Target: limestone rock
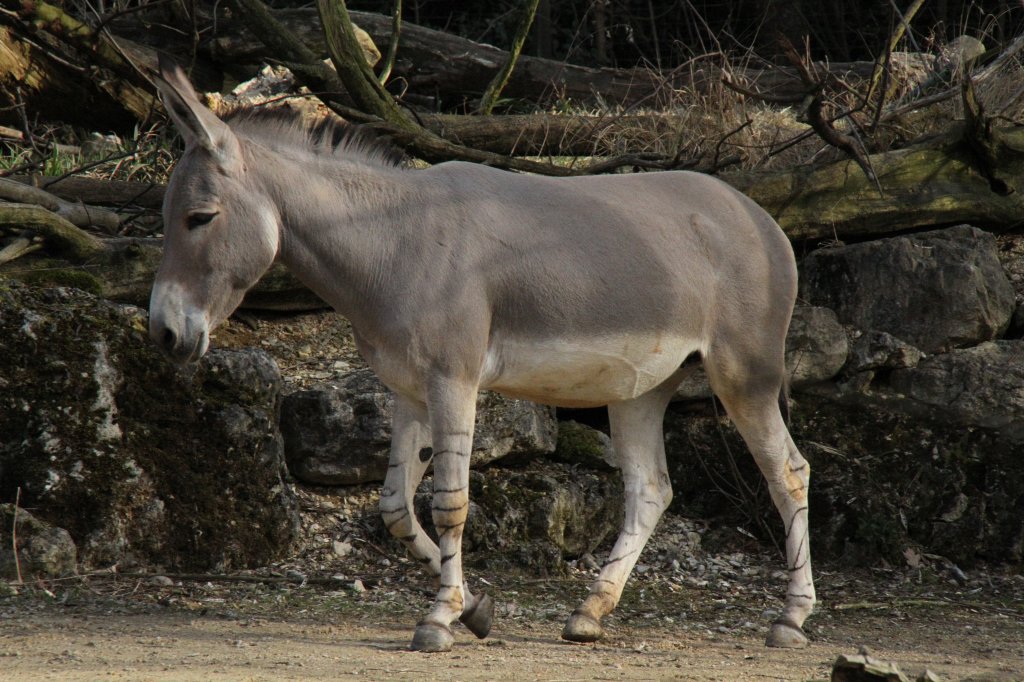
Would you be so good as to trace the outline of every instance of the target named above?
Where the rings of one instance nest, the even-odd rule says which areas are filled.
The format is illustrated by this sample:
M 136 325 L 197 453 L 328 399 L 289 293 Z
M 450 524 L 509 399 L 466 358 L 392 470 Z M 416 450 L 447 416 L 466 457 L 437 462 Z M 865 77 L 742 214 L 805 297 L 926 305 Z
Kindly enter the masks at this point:
M 198 365 L 179 369 L 158 355 L 147 339 L 145 311 L 102 301 L 75 289 L 36 289 L 0 279 L 0 332 L 5 351 L 0 357 L 0 499 L 13 500 L 16 488 L 22 488 L 22 505 L 31 508 L 39 518 L 67 530 L 78 547 L 79 561 L 86 566 L 153 564 L 199 570 L 258 565 L 277 558 L 286 551 L 298 525 L 297 505 L 291 489 L 283 481 L 284 466 L 277 417 L 280 378 L 274 361 L 262 351 L 213 351 Z
M 890 388 L 900 396 L 917 404 L 905 406 L 911 412 L 925 412 L 950 419 L 958 423 L 993 429 L 1016 441 L 1024 441 L 1024 340 L 988 342 L 975 347 L 929 357 L 913 367 L 894 371 L 889 378 Z
M 39 519 L 26 510 L 19 508 L 15 511 L 14 504 L 1 504 L 0 509 L 0 579 L 17 579 L 19 568 L 22 579 L 26 581 L 34 578 L 47 579 L 66 577 L 77 573 L 77 547 L 67 531 Z M 12 547 L 12 529 L 17 540 L 17 562 Z
M 953 228 L 814 251 L 801 262 L 800 296 L 803 300 L 834 310 L 841 321 L 865 331 L 873 330 L 884 331 L 926 352 L 968 346 L 995 338 L 1007 328 L 1014 310 L 1014 294 L 1010 283 L 999 262 L 995 237 L 972 226 L 963 225 Z
M 797 306 L 794 311 L 786 341 L 786 364 L 791 386 L 797 388 L 830 379 L 842 369 L 847 360 L 849 347 L 846 334 L 835 313 L 827 308 L 812 306 Z
M 358 369 L 344 376 L 336 384 L 297 391 L 285 397 L 282 407 L 281 428 L 284 436 L 287 461 L 293 475 L 304 482 L 327 485 L 344 485 L 383 480 L 388 464 L 393 402 L 390 392 L 369 369 Z M 557 426 L 552 409 L 524 401 L 510 399 L 484 391 L 478 398 L 472 465 L 479 466 L 510 456 L 526 457 L 554 451 Z
M 848 564 L 874 566 L 881 560 L 903 566 L 906 547 L 917 547 L 924 553 L 940 555 L 962 567 L 986 563 L 1020 563 L 1024 558 L 1024 532 L 1020 512 L 1024 505 L 1024 460 L 1020 456 L 1020 444 L 990 429 L 968 428 L 933 409 L 928 413 L 910 414 L 876 398 L 847 404 L 798 396 L 791 404 L 790 432 L 810 466 L 811 555 Z M 673 508 L 692 517 L 715 518 L 711 533 L 739 526 L 766 539 L 781 534 L 782 523 L 767 493 L 763 477 L 730 421 L 670 407 L 665 425 L 667 459 L 674 492 Z
M 920 350 L 885 332 L 877 331 L 870 331 L 863 334 L 850 346 L 850 359 L 847 368 L 848 372 L 861 372 L 882 369 L 888 369 L 911 368 L 916 366 L 924 356 Z
M 909 682 L 909 678 L 903 673 L 895 663 L 887 661 L 880 661 L 868 655 L 859 655 L 840 655 L 833 665 L 831 678 L 832 682 Z
M 349 485 L 367 481 L 382 480 L 387 467 L 390 438 L 390 418 L 393 400 L 390 394 L 377 380 L 369 370 L 359 370 L 344 377 L 338 385 L 297 391 L 285 396 L 282 403 L 281 424 L 286 461 L 293 476 L 303 482 L 327 485 Z

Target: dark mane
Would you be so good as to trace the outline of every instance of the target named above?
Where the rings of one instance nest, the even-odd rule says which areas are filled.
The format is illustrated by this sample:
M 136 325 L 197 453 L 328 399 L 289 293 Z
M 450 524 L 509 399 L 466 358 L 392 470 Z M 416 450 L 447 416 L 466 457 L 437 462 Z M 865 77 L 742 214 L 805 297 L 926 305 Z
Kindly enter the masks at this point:
M 406 165 L 407 159 L 403 153 L 386 139 L 380 137 L 369 128 L 348 123 L 330 114 L 311 122 L 304 117 L 301 111 L 282 106 L 273 107 L 254 106 L 238 108 L 222 118 L 237 133 L 254 139 L 271 148 L 294 148 L 303 149 L 314 154 L 388 167 L 401 167 Z

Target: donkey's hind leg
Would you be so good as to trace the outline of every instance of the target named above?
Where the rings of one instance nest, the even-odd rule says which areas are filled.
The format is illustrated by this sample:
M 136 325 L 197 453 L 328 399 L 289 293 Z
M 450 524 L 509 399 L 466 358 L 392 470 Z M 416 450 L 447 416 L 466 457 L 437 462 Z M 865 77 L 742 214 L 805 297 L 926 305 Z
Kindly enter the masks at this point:
M 667 470 L 662 429 L 665 410 L 684 373 L 682 369 L 672 378 L 650 392 L 632 400 L 609 405 L 608 410 L 613 445 L 622 474 L 625 490 L 625 516 L 623 526 L 608 559 L 585 600 L 570 616 L 562 632 L 562 638 L 570 641 L 589 642 L 598 640 L 603 634 L 601 619 L 613 610 L 620 598 L 626 581 L 663 512 L 673 498 Z
M 786 542 L 787 564 L 789 579 L 783 614 L 772 625 L 765 645 L 773 647 L 798 648 L 808 645 L 801 626 L 812 611 L 816 600 L 809 549 L 808 504 L 809 466 L 795 445 L 783 418 L 779 403 L 782 380 L 781 361 L 779 371 L 766 374 L 777 374 L 777 379 L 767 380 L 764 372 L 725 371 L 710 358 L 705 364 L 712 386 L 747 445 L 767 482 L 771 497 L 783 520 Z
M 436 579 L 440 577 L 441 558 L 439 548 L 422 528 L 414 512 L 414 494 L 433 456 L 431 448 L 427 446 L 431 441 L 425 405 L 396 394 L 393 408 L 392 435 L 389 466 L 381 493 L 380 508 L 384 522 L 390 533 L 404 544 L 414 559 L 421 563 L 429 574 Z M 487 594 L 473 595 L 463 583 L 464 610 L 459 619 L 479 638 L 485 638 L 491 629 L 494 605 Z

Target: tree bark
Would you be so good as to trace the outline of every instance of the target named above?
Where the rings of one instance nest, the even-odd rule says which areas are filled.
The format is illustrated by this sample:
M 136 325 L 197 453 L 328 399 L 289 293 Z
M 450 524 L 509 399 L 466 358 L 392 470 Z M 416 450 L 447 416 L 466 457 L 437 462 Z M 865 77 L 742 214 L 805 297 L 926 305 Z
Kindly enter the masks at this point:
M 377 78 L 366 61 L 358 41 L 344 0 L 316 0 L 326 45 L 334 67 L 350 96 L 361 111 L 404 129 L 414 131 L 419 128 L 412 123 Z

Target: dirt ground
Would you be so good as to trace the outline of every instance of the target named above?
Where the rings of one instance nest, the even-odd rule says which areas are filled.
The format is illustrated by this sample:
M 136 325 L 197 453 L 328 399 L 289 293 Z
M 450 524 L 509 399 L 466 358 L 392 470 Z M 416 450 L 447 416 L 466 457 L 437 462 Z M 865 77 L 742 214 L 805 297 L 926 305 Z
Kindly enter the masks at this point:
M 743 565 L 751 578 L 741 585 L 722 578 L 699 588 L 668 580 L 658 567 L 630 581 L 619 609 L 606 620 L 607 639 L 592 645 L 569 644 L 558 639 L 564 617 L 584 594 L 589 577 L 583 569 L 566 578 L 542 579 L 506 574 L 487 575 L 485 587 L 498 603 L 492 636 L 480 641 L 459 625 L 452 653 L 425 655 L 407 651 L 414 624 L 430 603 L 430 587 L 407 561 L 390 562 L 367 554 L 359 573 L 305 576 L 286 566 L 224 577 L 97 573 L 71 580 L 17 587 L 15 594 L 0 598 L 0 680 L 311 680 L 334 679 L 407 680 L 828 680 L 832 663 L 839 654 L 855 654 L 863 646 L 878 660 L 893 661 L 912 679 L 929 669 L 945 680 L 1024 680 L 1024 578 L 971 571 L 955 582 L 935 567 L 849 572 L 827 567 L 817 572 L 822 605 L 807 624 L 812 646 L 797 652 L 763 648 L 766 624 L 784 591 L 772 564 L 756 570 L 769 556 L 748 558 Z M 480 586 L 482 571 L 474 570 L 472 579 Z
M 179 575 L 148 568 L 113 567 L 68 579 L 23 585 L 0 584 L 0 680 L 345 680 L 827 680 L 835 657 L 866 647 L 876 659 L 895 662 L 912 680 L 928 668 L 945 680 L 1024 680 L 1024 576 L 996 568 L 964 572 L 940 557 L 908 553 L 906 566 L 854 570 L 820 563 L 816 568 L 819 608 L 806 625 L 812 645 L 796 652 L 764 648 L 768 623 L 777 615 L 786 586 L 781 558 L 737 534 L 731 540 L 714 539 L 705 523 L 667 515 L 645 551 L 616 611 L 606 619 L 606 639 L 591 645 L 568 644 L 558 638 L 565 618 L 585 594 L 602 555 L 572 563 L 567 576 L 554 578 L 498 571 L 468 554 L 470 583 L 491 593 L 497 605 L 492 636 L 480 641 L 459 625 L 452 653 L 425 655 L 407 651 L 414 627 L 430 605 L 432 587 L 380 528 L 376 513 L 377 485 L 353 489 L 299 489 L 304 534 L 285 562 L 265 568 L 222 575 Z M 261 345 L 275 356 L 289 385 L 300 388 L 360 364 L 343 319 L 332 314 L 232 320 L 217 333 L 215 346 Z

